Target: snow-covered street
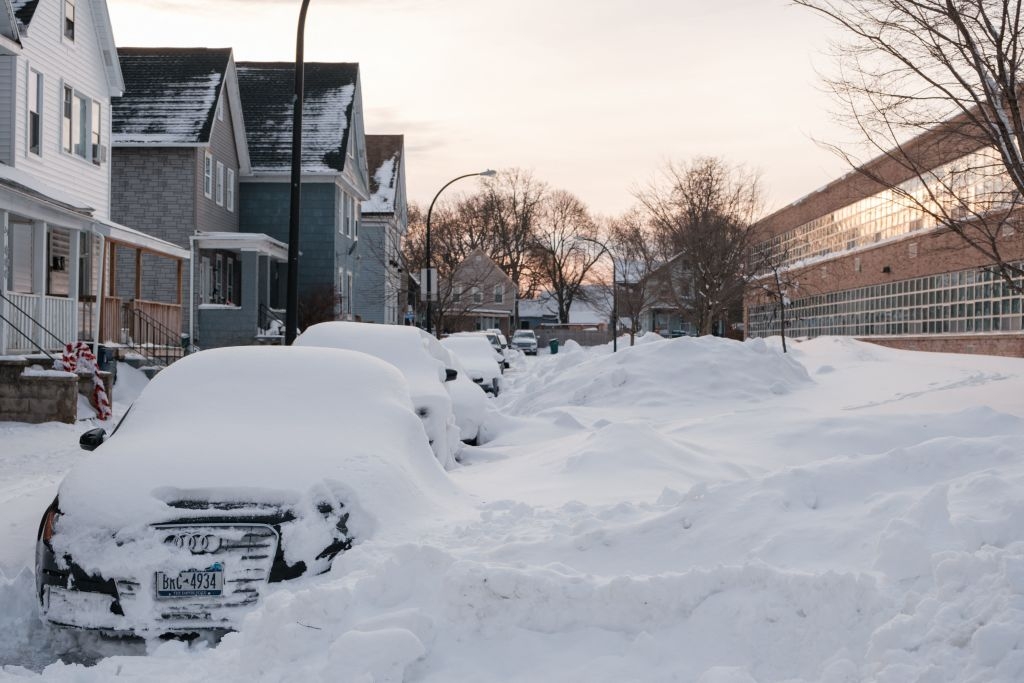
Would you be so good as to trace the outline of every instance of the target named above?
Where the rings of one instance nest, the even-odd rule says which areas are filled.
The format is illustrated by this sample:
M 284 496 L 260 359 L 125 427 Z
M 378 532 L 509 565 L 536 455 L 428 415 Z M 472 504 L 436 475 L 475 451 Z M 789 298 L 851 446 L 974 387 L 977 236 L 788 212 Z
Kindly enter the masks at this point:
M 1024 359 L 905 352 L 832 336 L 792 345 L 784 356 L 777 340 L 738 342 L 708 337 L 664 340 L 649 334 L 632 347 L 584 349 L 570 342 L 559 354 L 520 359 L 509 372 L 486 428 L 492 440 L 466 450 L 450 477 L 465 494 L 442 519 L 409 519 L 406 530 L 363 541 L 338 557 L 329 573 L 275 584 L 255 611 L 217 646 L 155 641 L 144 646 L 69 635 L 46 626 L 37 617 L 32 569 L 37 525 L 61 478 L 76 462 L 93 456 L 78 449 L 77 438 L 89 425 L 0 425 L 0 678 L 84 682 L 123 676 L 149 681 L 313 680 L 336 681 L 675 681 L 705 683 L 1008 682 L 1024 680 L 1024 405 Z M 114 399 L 138 393 L 135 384 Z

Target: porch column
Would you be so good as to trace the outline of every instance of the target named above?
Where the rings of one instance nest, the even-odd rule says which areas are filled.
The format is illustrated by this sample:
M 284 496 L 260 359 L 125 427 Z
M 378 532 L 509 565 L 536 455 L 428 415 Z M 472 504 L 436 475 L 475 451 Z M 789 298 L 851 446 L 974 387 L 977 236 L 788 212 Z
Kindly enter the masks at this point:
M 9 257 L 9 212 L 0 210 L 0 294 L 7 295 L 7 265 Z M 5 355 L 9 352 L 7 336 L 7 324 L 0 319 L 0 355 Z M 0 314 L 7 319 L 11 318 L 9 307 L 5 299 L 0 299 Z
M 98 347 L 101 340 L 102 332 L 101 322 L 102 320 L 102 311 L 107 289 L 105 275 L 107 271 L 105 264 L 105 260 L 107 256 L 107 243 L 104 235 L 96 234 L 99 241 L 99 257 L 95 266 L 98 270 L 96 298 L 93 323 L 95 332 L 94 337 L 93 350 L 94 356 L 98 357 Z M 113 269 L 112 267 L 109 274 L 113 275 Z
M 241 290 L 240 294 L 243 317 L 246 321 L 251 321 L 252 325 L 250 335 L 254 338 L 258 330 L 259 284 L 259 253 L 255 251 L 241 251 Z
M 69 262 L 68 266 L 69 288 L 68 298 L 73 302 L 72 311 L 72 338 L 67 341 L 72 342 L 78 341 L 81 335 L 79 323 L 79 275 L 82 233 L 76 230 L 71 232 Z
M 48 225 L 42 221 L 33 221 L 33 253 L 34 265 L 32 275 L 32 291 L 36 298 L 33 316 L 40 323 L 45 324 L 45 302 L 47 274 L 49 265 L 47 261 L 48 256 L 47 249 Z M 46 348 L 47 339 L 41 325 L 33 325 L 33 340 L 39 347 Z

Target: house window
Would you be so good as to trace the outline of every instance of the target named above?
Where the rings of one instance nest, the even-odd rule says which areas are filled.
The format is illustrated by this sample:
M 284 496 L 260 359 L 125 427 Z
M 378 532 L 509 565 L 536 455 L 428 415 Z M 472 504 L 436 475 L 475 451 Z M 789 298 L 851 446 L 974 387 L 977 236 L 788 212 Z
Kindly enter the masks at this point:
M 918 254 L 918 245 L 916 242 L 908 245 L 908 258 L 916 258 Z
M 352 199 L 344 194 L 345 227 L 345 235 L 351 238 L 353 234 L 352 227 Z
M 453 286 L 452 301 L 454 303 L 460 303 L 461 301 L 463 288 L 459 285 Z
M 63 32 L 64 38 L 71 41 L 75 41 L 75 22 L 76 0 L 64 0 L 64 17 Z
M 234 267 L 235 263 L 234 259 L 229 257 L 226 264 L 227 268 L 226 279 L 226 304 L 235 304 L 234 290 L 235 288 Z
M 100 165 L 105 159 L 105 149 L 101 144 L 101 104 L 97 101 L 93 99 L 92 104 L 91 131 L 91 154 L 93 164 Z
M 483 304 L 483 295 L 482 290 L 478 287 L 472 287 L 472 299 L 474 304 Z
M 228 212 L 234 212 L 235 188 L 235 173 L 233 169 L 227 169 L 227 183 L 226 192 L 227 190 L 226 205 Z
M 359 224 L 361 217 L 361 205 L 353 201 L 353 229 L 354 233 L 353 238 L 358 241 L 359 235 Z
M 92 149 L 91 142 L 99 140 L 100 111 L 98 103 L 82 95 L 72 87 L 65 85 L 63 89 L 62 108 L 62 149 L 67 153 L 85 159 L 92 157 Z M 93 136 L 93 128 L 95 124 L 95 138 Z M 93 118 L 97 118 L 94 125 L 92 121 Z
M 216 202 L 218 206 L 223 206 L 224 202 L 224 191 L 225 167 L 223 163 L 218 161 L 216 164 Z
M 346 289 L 348 296 L 346 306 L 348 314 L 351 315 L 353 311 L 354 285 L 354 275 L 352 271 L 348 271 Z
M 65 152 L 70 154 L 73 150 L 73 142 L 72 138 L 73 126 L 73 102 L 74 96 L 72 88 L 65 86 L 63 90 L 62 111 L 62 147 Z
M 218 99 L 217 110 L 217 118 L 220 122 L 224 120 L 224 115 L 223 96 Z
M 499 284 L 494 286 L 494 303 L 502 303 L 504 296 L 504 290 L 503 285 Z
M 213 156 L 207 151 L 204 158 L 204 194 L 206 198 L 213 198 Z
M 7 287 L 9 291 L 20 293 L 33 293 L 34 267 L 35 254 L 32 224 L 12 221 L 9 224 L 7 272 L 8 276 Z
M 224 303 L 223 272 L 223 257 L 220 253 L 215 255 L 215 263 L 213 275 L 213 294 L 212 298 L 215 303 Z
M 29 152 L 41 156 L 41 136 L 42 124 L 41 117 L 43 105 L 43 96 L 44 92 L 42 74 L 34 70 L 30 70 L 28 81 L 28 105 L 29 109 L 28 122 L 28 142 Z

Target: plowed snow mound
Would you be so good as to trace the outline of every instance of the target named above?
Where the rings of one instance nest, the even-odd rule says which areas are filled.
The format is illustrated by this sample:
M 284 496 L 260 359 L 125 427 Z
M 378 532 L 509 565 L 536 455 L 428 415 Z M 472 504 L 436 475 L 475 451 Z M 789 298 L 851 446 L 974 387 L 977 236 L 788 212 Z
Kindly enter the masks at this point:
M 759 339 L 742 342 L 712 337 L 666 339 L 624 348 L 614 354 L 561 353 L 539 360 L 543 365 L 508 405 L 510 412 L 524 414 L 558 406 L 610 406 L 619 405 L 642 406 L 691 405 L 709 400 L 756 401 L 787 393 L 811 381 L 806 369 L 793 357 L 769 346 Z

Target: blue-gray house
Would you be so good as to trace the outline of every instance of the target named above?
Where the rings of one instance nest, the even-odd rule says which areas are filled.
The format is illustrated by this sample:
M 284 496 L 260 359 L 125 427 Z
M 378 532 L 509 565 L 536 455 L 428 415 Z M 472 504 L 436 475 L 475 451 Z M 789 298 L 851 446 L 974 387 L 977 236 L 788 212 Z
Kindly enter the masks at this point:
M 360 233 L 360 204 L 370 198 L 360 81 L 357 63 L 305 63 L 303 120 L 302 179 L 299 273 L 299 309 L 300 327 L 327 319 L 354 319 Z M 251 171 L 241 179 L 239 195 L 239 220 L 241 231 L 265 234 L 285 244 L 288 240 L 294 72 L 293 63 L 261 62 L 239 62 L 237 71 Z M 271 299 L 276 303 L 284 297 L 285 264 L 276 264 Z

